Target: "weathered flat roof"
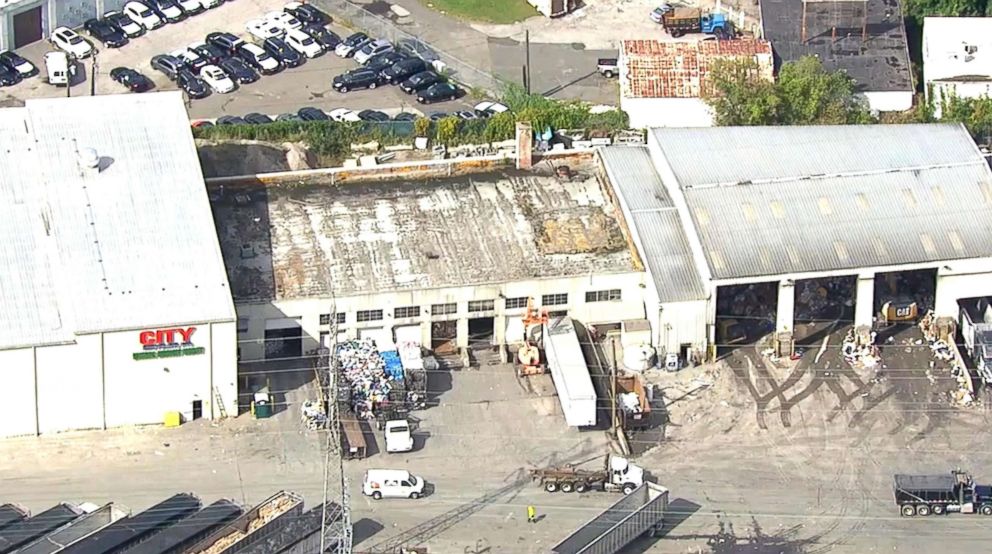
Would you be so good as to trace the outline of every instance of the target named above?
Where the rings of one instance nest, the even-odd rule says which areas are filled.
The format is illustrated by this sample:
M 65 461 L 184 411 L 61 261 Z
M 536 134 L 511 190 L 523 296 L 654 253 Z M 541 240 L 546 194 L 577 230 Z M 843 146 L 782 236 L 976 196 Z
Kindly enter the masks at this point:
M 592 162 L 570 163 L 574 177 L 569 181 L 558 180 L 550 166 L 542 165 L 529 172 L 507 170 L 440 180 L 407 179 L 378 184 L 315 185 L 302 187 L 230 188 L 212 195 L 215 219 L 235 300 L 242 302 L 355 295 L 497 283 L 568 276 L 636 271 L 624 238 L 595 177 Z

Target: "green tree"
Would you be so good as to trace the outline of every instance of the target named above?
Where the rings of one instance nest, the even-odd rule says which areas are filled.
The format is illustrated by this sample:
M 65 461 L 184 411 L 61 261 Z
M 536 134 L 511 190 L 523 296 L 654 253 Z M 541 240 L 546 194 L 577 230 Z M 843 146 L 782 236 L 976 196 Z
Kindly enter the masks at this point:
M 712 89 L 707 95 L 706 100 L 715 112 L 715 123 L 720 126 L 761 125 L 769 125 L 777 123 L 777 117 L 779 101 L 774 84 L 760 77 L 758 65 L 752 61 L 729 61 L 723 60 L 716 63 L 710 75 Z
M 989 8 L 990 4 L 989 0 L 905 0 L 905 14 L 921 23 L 925 16 L 982 16 L 990 13 Z
M 436 128 L 436 139 L 438 143 L 448 145 L 453 144 L 458 134 L 459 118 L 454 116 L 448 116 L 438 120 Z

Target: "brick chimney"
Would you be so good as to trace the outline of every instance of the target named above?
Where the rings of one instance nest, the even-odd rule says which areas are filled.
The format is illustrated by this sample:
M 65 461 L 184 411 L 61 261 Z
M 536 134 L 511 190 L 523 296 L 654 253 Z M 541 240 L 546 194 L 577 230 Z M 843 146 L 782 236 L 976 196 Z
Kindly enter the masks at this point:
M 532 166 L 533 144 L 533 135 L 531 123 L 526 122 L 518 122 L 516 125 L 516 148 L 517 156 L 516 169 L 530 169 Z

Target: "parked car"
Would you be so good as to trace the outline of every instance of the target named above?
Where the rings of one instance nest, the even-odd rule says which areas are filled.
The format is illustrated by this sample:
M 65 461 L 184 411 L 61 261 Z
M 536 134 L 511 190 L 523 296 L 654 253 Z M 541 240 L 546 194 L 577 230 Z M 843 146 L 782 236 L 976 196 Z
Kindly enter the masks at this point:
M 301 30 L 288 30 L 284 38 L 285 42 L 292 48 L 301 54 L 309 58 L 313 58 L 322 54 L 324 50 L 316 40 Z
M 191 127 L 198 128 L 212 127 L 215 125 L 211 122 L 206 120 L 199 120 L 191 123 Z
M 263 49 L 267 52 L 274 58 L 287 67 L 296 67 L 302 64 L 306 58 L 292 48 L 282 39 L 273 37 L 265 40 L 262 44 Z
M 20 74 L 13 70 L 5 66 L 0 66 L 0 86 L 11 86 L 17 84 L 22 80 Z
M 416 114 L 409 112 L 400 112 L 393 116 L 392 121 L 415 121 L 419 116 Z
M 245 27 L 247 32 L 254 37 L 263 40 L 274 37 L 280 37 L 285 33 L 284 29 L 265 19 L 255 19 L 247 22 Z
M 206 43 L 211 44 L 224 51 L 230 54 L 234 54 L 242 44 L 246 44 L 244 40 L 231 33 L 225 32 L 213 32 L 206 35 L 205 40 Z
M 351 57 L 359 49 L 365 46 L 365 44 L 373 40 L 366 34 L 362 32 L 358 32 L 349 36 L 335 48 L 335 53 L 341 57 Z
M 386 84 L 397 84 L 416 74 L 427 70 L 427 64 L 421 58 L 408 58 L 397 62 L 380 72 Z
M 175 81 L 180 72 L 186 70 L 186 65 L 183 60 L 174 56 L 167 54 L 154 56 L 151 60 L 150 64 L 152 68 L 163 73 L 171 80 Z
M 265 14 L 264 19 L 277 26 L 285 30 L 296 29 L 300 29 L 302 26 L 302 22 L 291 14 L 284 11 L 273 11 Z
M 474 108 L 475 113 L 480 117 L 490 117 L 507 111 L 510 109 L 499 102 L 489 101 L 484 101 L 475 105 Z
M 255 112 L 245 115 L 243 119 L 248 123 L 256 125 L 272 123 L 273 119 L 267 115 Z
M 314 25 L 309 26 L 305 26 L 302 30 L 315 39 L 325 51 L 333 51 L 341 42 L 340 36 L 325 27 Z
M 363 65 L 369 61 L 374 56 L 394 50 L 394 46 L 388 41 L 383 39 L 379 39 L 366 44 L 354 54 L 355 61 Z
M 652 11 L 650 14 L 650 19 L 656 23 L 663 23 L 664 16 L 673 10 L 673 6 L 667 3 L 663 3 Z
M 428 115 L 428 119 L 432 121 L 438 121 L 445 118 L 449 117 L 449 114 L 442 112 L 433 112 Z
M 52 33 L 50 38 L 52 43 L 58 48 L 68 54 L 77 58 L 85 58 L 93 54 L 93 46 L 74 31 L 66 27 L 58 27 Z
M 228 115 L 219 117 L 216 121 L 216 125 L 244 125 L 249 123 L 246 120 L 238 116 Z
M 188 69 L 189 69 L 195 74 L 199 72 L 203 67 L 207 65 L 207 61 L 192 50 L 186 49 L 180 49 L 170 53 L 170 55 L 183 61 Z
M 477 115 L 474 111 L 463 110 L 461 111 L 456 111 L 453 115 L 463 120 L 476 120 L 481 118 Z
M 346 93 L 350 90 L 360 89 L 364 88 L 373 89 L 380 84 L 380 78 L 377 72 L 360 68 L 334 77 L 332 84 L 333 88 L 339 92 Z
M 319 109 L 312 107 L 305 107 L 298 110 L 298 115 L 302 121 L 326 121 L 330 119 L 326 113 Z
M 189 16 L 196 15 L 205 11 L 207 6 L 204 6 L 200 0 L 177 0 L 179 7 Z
M 432 71 L 425 71 L 417 73 L 400 83 L 400 89 L 409 94 L 412 94 L 435 84 L 443 81 L 442 77 Z
M 429 64 L 431 64 L 435 61 L 439 60 L 439 56 L 437 52 L 432 49 L 419 39 L 411 39 L 405 38 L 397 41 L 397 49 L 401 50 L 413 56 L 419 57 Z
M 116 11 L 108 11 L 103 15 L 103 19 L 130 38 L 134 38 L 143 35 L 146 31 L 145 27 L 124 13 Z
M 108 48 L 118 48 L 128 43 L 128 39 L 125 33 L 115 27 L 107 21 L 101 19 L 93 18 L 86 21 L 83 26 L 88 34 Z
M 289 2 L 283 8 L 286 13 L 289 13 L 305 25 L 309 24 L 324 25 L 330 22 L 330 17 L 320 10 L 309 4 L 304 4 L 297 2 Z
M 156 29 L 166 24 L 165 20 L 158 15 L 147 5 L 139 1 L 133 0 L 124 5 L 123 12 L 126 15 L 136 23 L 149 30 Z
M 116 67 L 110 71 L 110 75 L 111 79 L 120 84 L 132 92 L 146 92 L 152 88 L 152 82 L 144 75 L 133 69 L 124 67 Z
M 461 94 L 461 90 L 450 83 L 437 83 L 418 93 L 417 98 L 418 103 L 427 104 L 452 100 L 458 98 Z
M 250 66 L 258 70 L 262 75 L 270 75 L 276 73 L 281 70 L 282 66 L 279 60 L 273 57 L 258 45 L 247 43 L 243 43 L 237 49 L 236 54 L 246 63 Z
M 236 87 L 234 82 L 222 69 L 215 65 L 206 65 L 200 71 L 199 76 L 213 91 L 221 94 L 225 94 L 233 91 Z
M 339 122 L 354 122 L 361 121 L 358 115 L 358 112 L 345 108 L 337 108 L 328 113 L 331 120 Z
M 175 0 L 145 0 L 149 8 L 161 18 L 170 23 L 176 23 L 186 18 L 186 14 Z
M 364 69 L 368 69 L 376 72 L 380 74 L 386 69 L 397 63 L 409 59 L 404 54 L 394 51 L 390 51 L 373 57 L 364 65 Z
M 234 80 L 241 84 L 247 84 L 255 82 L 259 79 L 259 74 L 253 68 L 248 65 L 240 58 L 224 58 L 216 64 L 223 70 Z
M 212 64 L 217 64 L 228 57 L 228 53 L 214 45 L 203 42 L 194 42 L 189 45 L 188 49 L 194 52 L 209 63 Z
M 30 62 L 14 52 L 10 51 L 0 52 L 0 67 L 4 67 L 16 73 L 22 78 L 30 77 L 38 73 L 38 68 Z
M 380 111 L 368 109 L 358 112 L 358 116 L 360 120 L 365 121 L 380 122 L 389 121 L 390 117 L 386 114 Z
M 302 121 L 298 115 L 294 113 L 284 113 L 277 116 L 276 119 L 277 122 L 290 121 Z
M 220 6 L 223 2 L 223 0 L 199 0 L 202 6 L 206 9 L 211 9 Z
M 210 92 L 209 86 L 201 79 L 185 68 L 177 73 L 176 81 L 180 88 L 187 93 L 188 96 L 193 99 L 199 99 L 208 96 Z

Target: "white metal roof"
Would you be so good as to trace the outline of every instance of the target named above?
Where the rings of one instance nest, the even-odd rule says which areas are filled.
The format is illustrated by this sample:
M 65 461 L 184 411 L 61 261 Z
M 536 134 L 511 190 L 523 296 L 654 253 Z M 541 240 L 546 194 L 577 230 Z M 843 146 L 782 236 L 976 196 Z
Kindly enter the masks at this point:
M 4 202 L 0 214 L 3 236 L 0 257 L 7 267 L 24 267 L 20 274 L 0 273 L 3 327 L 17 330 L 0 338 L 0 348 L 67 341 L 81 333 L 130 329 L 167 324 L 234 320 L 235 312 L 188 119 L 179 92 L 31 100 L 22 109 L 0 110 L 0 166 L 17 169 L 0 178 L 0 194 L 10 197 L 26 190 L 21 204 Z M 85 159 L 95 151 L 100 167 L 88 168 Z
M 924 21 L 923 34 L 924 77 L 926 82 L 945 80 L 950 81 L 992 81 L 992 18 L 984 17 L 926 17 Z

